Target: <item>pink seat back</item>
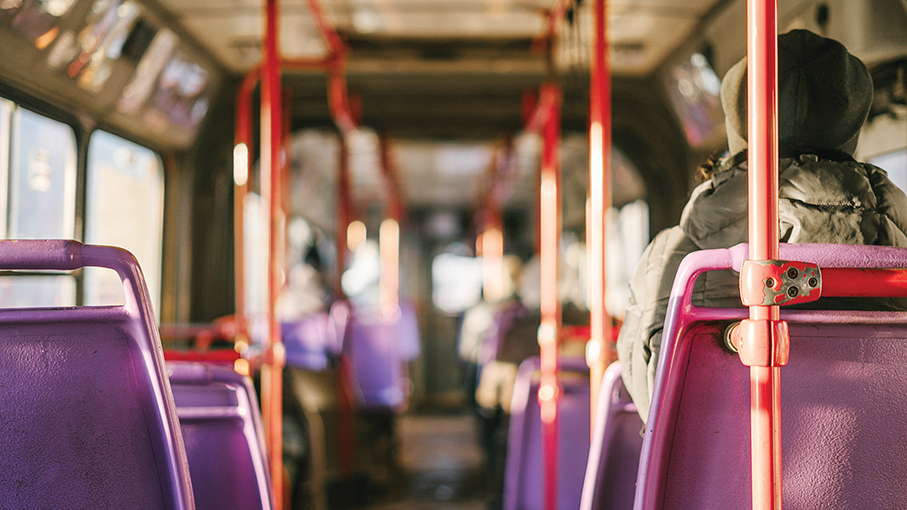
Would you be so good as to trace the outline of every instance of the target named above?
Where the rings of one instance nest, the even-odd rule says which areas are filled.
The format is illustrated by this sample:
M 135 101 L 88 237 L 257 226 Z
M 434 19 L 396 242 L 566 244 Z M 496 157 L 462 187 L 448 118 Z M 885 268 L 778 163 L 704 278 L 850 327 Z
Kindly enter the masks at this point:
M 605 372 L 601 386 L 596 411 L 596 425 L 593 432 L 582 495 L 580 510 L 623 510 L 632 508 L 641 448 L 643 423 L 628 393 L 624 387 L 621 375 L 621 363 L 615 362 Z
M 788 321 L 791 334 L 790 363 L 781 369 L 783 492 L 785 510 L 824 508 L 847 509 L 878 508 L 907 508 L 907 456 L 904 451 L 907 423 L 903 416 L 907 396 L 907 312 L 783 310 L 782 318 Z M 662 509 L 739 510 L 751 508 L 749 403 L 749 370 L 719 345 L 725 327 L 746 314 L 745 309 L 702 309 L 691 306 L 689 299 L 695 277 L 704 270 L 738 268 L 746 253 L 745 244 L 734 248 L 693 253 L 681 264 L 672 295 L 656 380 L 653 404 L 642 452 L 635 509 Z M 823 267 L 895 268 L 907 266 L 907 249 L 829 245 L 782 245 L 781 259 L 814 262 Z

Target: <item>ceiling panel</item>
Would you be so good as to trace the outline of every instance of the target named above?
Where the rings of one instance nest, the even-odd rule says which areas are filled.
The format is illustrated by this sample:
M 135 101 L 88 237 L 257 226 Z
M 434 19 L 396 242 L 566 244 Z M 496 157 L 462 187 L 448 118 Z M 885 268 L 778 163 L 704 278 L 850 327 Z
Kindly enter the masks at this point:
M 323 4 L 330 20 L 340 32 L 353 38 L 372 37 L 407 40 L 504 40 L 527 39 L 543 33 L 547 14 L 555 0 L 325 0 Z M 676 43 L 687 37 L 700 18 L 716 4 L 716 0 L 619 0 L 609 2 L 610 26 L 614 72 L 639 75 L 650 72 Z M 262 31 L 262 0 L 160 0 L 179 20 L 230 69 L 241 73 L 261 60 L 259 48 Z M 305 0 L 288 0 L 281 3 L 281 44 L 284 55 L 290 58 L 319 57 L 326 49 L 311 19 Z M 590 1 L 581 3 L 582 43 L 588 48 L 590 32 Z
M 544 28 L 544 19 L 540 14 L 521 12 L 506 15 L 488 15 L 481 12 L 398 12 L 390 9 L 382 11 L 363 9 L 355 11 L 352 15 L 352 28 L 358 33 L 402 37 L 444 37 L 513 38 L 532 37 Z

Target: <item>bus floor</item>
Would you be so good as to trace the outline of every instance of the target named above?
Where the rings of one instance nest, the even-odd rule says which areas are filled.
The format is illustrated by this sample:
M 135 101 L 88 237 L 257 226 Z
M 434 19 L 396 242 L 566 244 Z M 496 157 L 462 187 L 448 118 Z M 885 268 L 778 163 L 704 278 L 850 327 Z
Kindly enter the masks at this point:
M 384 490 L 372 491 L 372 496 L 353 507 L 357 510 L 489 510 L 499 507 L 499 497 L 480 445 L 476 416 L 465 413 L 459 414 L 405 414 L 397 417 L 396 426 L 397 456 L 400 470 L 384 486 Z

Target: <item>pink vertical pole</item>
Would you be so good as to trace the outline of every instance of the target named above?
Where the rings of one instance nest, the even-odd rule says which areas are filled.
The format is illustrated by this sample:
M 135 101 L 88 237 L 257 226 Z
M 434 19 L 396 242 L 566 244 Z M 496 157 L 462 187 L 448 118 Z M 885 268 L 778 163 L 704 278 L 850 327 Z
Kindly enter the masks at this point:
M 284 356 L 280 327 L 275 312 L 275 304 L 281 287 L 282 267 L 277 267 L 282 257 L 284 228 L 281 204 L 281 165 L 282 145 L 281 98 L 278 13 L 278 0 L 265 0 L 266 24 L 264 41 L 261 89 L 261 185 L 262 196 L 269 205 L 267 209 L 269 244 L 266 314 L 268 352 L 261 373 L 263 417 L 265 428 L 272 482 L 274 486 L 275 508 L 280 510 L 283 505 L 282 422 L 282 368 Z
M 611 142 L 611 107 L 610 72 L 606 31 L 607 27 L 607 13 L 605 0 L 594 0 L 594 43 L 590 76 L 590 113 L 589 136 L 590 150 L 588 227 L 587 244 L 589 279 L 590 329 L 590 340 L 587 350 L 587 363 L 590 369 L 592 431 L 594 430 L 595 406 L 598 401 L 598 392 L 604 372 L 611 359 L 612 343 L 610 322 L 606 307 L 606 234 L 605 213 L 611 206 L 611 171 L 610 164 Z
M 748 90 L 749 239 L 751 260 L 773 260 L 779 257 L 778 198 L 777 58 L 777 0 L 748 0 L 748 69 Z M 778 510 L 782 508 L 781 475 L 780 366 L 751 366 L 751 423 L 753 508 L 760 510 Z M 750 321 L 768 325 L 780 320 L 779 306 L 750 306 Z M 772 353 L 778 338 L 768 333 L 766 345 Z M 774 331 L 770 326 L 763 331 Z
M 558 425 L 557 412 L 559 392 L 558 378 L 558 340 L 561 322 L 561 313 L 557 286 L 558 266 L 558 251 L 561 221 L 560 194 L 560 118 L 561 92 L 555 84 L 545 84 L 541 91 L 539 106 L 546 109 L 543 113 L 542 127 L 543 145 L 540 193 L 540 237 L 541 293 L 541 323 L 538 334 L 541 362 L 541 378 L 538 396 L 541 411 L 544 473 L 544 510 L 557 510 L 558 470 Z

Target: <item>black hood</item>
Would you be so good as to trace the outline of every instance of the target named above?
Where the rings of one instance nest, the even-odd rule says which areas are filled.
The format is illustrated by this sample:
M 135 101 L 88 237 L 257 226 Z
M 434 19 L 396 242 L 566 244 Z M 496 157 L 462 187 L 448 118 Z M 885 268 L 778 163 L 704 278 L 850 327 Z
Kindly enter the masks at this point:
M 866 66 L 840 43 L 805 30 L 794 30 L 778 37 L 779 64 L 779 141 L 782 151 L 806 152 L 811 151 L 843 151 L 851 156 L 855 151 L 860 131 L 868 115 L 873 95 L 872 81 Z M 747 63 L 745 57 L 729 70 L 722 81 L 721 98 L 724 111 L 730 153 L 737 153 L 747 147 L 746 72 Z

